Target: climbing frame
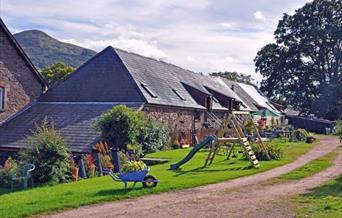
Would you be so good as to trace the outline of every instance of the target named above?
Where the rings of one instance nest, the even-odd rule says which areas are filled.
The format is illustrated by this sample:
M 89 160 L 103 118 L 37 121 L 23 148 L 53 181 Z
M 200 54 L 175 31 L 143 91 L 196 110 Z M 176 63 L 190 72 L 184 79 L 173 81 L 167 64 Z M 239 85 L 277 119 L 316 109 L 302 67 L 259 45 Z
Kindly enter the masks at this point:
M 208 156 L 205 162 L 204 167 L 211 165 L 216 155 L 220 150 L 222 144 L 228 143 L 232 143 L 233 145 L 228 153 L 227 160 L 230 157 L 234 149 L 236 143 L 241 144 L 245 154 L 251 163 L 253 167 L 260 167 L 259 162 L 256 157 L 248 140 L 242 128 L 246 121 L 252 121 L 255 132 L 258 139 L 257 141 L 264 150 L 268 159 L 270 159 L 269 155 L 262 141 L 261 137 L 257 128 L 254 123 L 253 119 L 249 112 L 239 111 L 233 111 L 229 114 L 228 118 L 221 122 L 215 115 L 210 113 L 209 116 L 215 120 L 215 122 L 219 123 L 220 127 L 217 132 L 217 140 L 211 144 Z M 237 137 L 233 138 L 225 138 L 223 133 L 227 132 L 228 128 L 231 124 Z

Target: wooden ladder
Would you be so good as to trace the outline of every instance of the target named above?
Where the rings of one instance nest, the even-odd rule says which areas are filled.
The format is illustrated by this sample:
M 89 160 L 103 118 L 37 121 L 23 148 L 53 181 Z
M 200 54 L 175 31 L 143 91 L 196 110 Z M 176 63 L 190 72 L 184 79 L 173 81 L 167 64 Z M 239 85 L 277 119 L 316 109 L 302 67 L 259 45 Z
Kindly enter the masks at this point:
M 204 167 L 208 166 L 206 165 L 211 165 L 216 155 L 219 151 L 220 149 L 220 145 L 217 139 L 216 141 L 212 141 L 211 144 L 209 153 L 207 159 L 205 161 Z
M 232 119 L 232 123 L 233 127 L 235 130 L 239 139 L 240 140 L 246 156 L 249 160 L 251 162 L 252 166 L 256 168 L 260 167 L 259 161 L 257 159 L 248 140 L 246 138 L 244 133 L 239 125 L 236 117 L 233 111 L 231 114 Z

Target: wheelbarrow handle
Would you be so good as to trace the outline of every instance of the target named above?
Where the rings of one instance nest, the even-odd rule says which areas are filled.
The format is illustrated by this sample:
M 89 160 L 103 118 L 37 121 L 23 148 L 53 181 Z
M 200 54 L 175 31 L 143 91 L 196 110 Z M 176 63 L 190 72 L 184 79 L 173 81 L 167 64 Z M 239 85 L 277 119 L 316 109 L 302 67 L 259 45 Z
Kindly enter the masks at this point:
M 120 180 L 119 175 L 118 173 L 114 173 L 110 172 L 111 173 L 108 173 L 112 178 L 115 182 L 116 181 L 121 182 L 121 178 Z

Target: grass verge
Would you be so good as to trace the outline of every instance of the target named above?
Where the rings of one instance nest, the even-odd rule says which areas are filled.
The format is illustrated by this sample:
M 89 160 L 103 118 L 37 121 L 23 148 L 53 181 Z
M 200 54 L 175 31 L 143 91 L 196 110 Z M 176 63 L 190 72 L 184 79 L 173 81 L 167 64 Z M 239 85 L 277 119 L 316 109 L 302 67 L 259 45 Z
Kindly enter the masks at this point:
M 163 151 L 149 155 L 149 157 L 164 158 L 170 159 L 170 163 L 152 166 L 151 173 L 161 181 L 159 185 L 152 189 L 143 189 L 140 183 L 135 190 L 125 191 L 122 183 L 114 182 L 109 176 L 92 178 L 71 183 L 40 187 L 32 189 L 10 193 L 0 195 L 0 217 L 19 217 L 60 210 L 67 208 L 73 208 L 85 205 L 108 201 L 111 201 L 150 194 L 182 189 L 224 181 L 265 171 L 275 167 L 283 165 L 293 161 L 299 156 L 305 153 L 313 147 L 313 144 L 283 142 L 279 140 L 272 141 L 284 149 L 284 158 L 277 161 L 261 161 L 261 167 L 257 169 L 251 168 L 249 162 L 241 158 L 226 160 L 225 155 L 217 155 L 212 165 L 206 168 L 202 167 L 209 152 L 203 151 L 198 152 L 195 157 L 180 169 L 175 171 L 169 170 L 169 164 L 181 160 L 189 151 L 189 149 L 168 151 Z
M 341 217 L 342 211 L 342 174 L 339 178 L 335 179 L 320 187 L 313 189 L 311 193 L 301 195 L 295 198 L 294 200 L 296 207 L 296 217 L 312 217 L 316 218 L 335 217 Z
M 309 177 L 326 169 L 331 166 L 333 161 L 337 155 L 338 153 L 336 150 L 332 152 L 331 152 L 326 155 L 311 161 L 305 165 L 295 170 L 276 178 L 266 181 L 268 182 L 262 183 L 265 185 L 271 185 L 280 183 L 293 180 L 299 180 L 304 178 Z

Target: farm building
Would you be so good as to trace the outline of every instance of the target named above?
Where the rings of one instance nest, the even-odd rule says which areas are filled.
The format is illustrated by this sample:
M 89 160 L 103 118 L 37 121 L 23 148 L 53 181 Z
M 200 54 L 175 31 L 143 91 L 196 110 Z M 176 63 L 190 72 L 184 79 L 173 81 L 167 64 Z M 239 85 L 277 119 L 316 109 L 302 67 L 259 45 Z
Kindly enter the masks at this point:
M 241 106 L 246 104 L 219 78 L 215 78 L 194 73 L 171 64 L 110 47 L 107 47 L 73 73 L 63 81 L 50 89 L 39 98 L 37 102 L 24 109 L 16 116 L 10 119 L 0 127 L 0 151 L 14 152 L 26 146 L 26 136 L 30 134 L 37 124 L 41 123 L 45 117 L 53 120 L 55 126 L 66 140 L 74 153 L 91 153 L 93 146 L 99 141 L 100 133 L 95 131 L 93 125 L 101 114 L 116 105 L 123 104 L 137 110 L 143 110 L 151 117 L 167 125 L 171 131 L 172 140 L 181 140 L 186 144 L 191 144 L 193 139 L 193 133 L 204 134 L 208 133 L 208 126 L 215 127 L 215 120 L 226 117 L 229 110 L 239 110 Z
M 25 107 L 35 102 L 42 93 L 46 90 L 47 86 L 42 78 L 25 53 L 0 18 L 0 44 L 1 48 L 0 53 L 0 124 Z

